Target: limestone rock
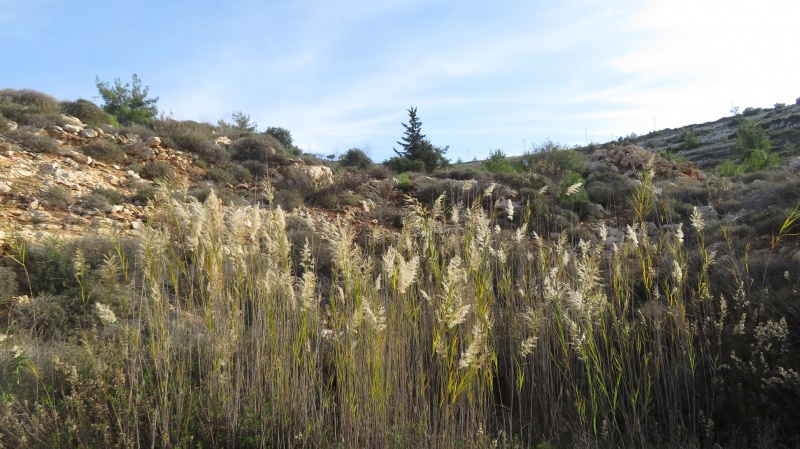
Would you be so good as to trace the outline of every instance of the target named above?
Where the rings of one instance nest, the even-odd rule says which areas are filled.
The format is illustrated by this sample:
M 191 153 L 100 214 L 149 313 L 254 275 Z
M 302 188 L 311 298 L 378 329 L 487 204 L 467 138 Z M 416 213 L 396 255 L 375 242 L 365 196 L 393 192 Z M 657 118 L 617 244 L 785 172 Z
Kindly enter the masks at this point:
M 45 211 L 39 210 L 30 210 L 22 213 L 22 218 L 35 224 L 42 223 L 51 219 L 51 214 Z
M 11 190 L 11 184 L 10 182 L 6 182 L 0 181 L 0 194 L 6 194 L 10 192 Z
M 99 136 L 98 132 L 93 129 L 89 128 L 85 128 L 80 131 L 80 135 L 83 137 L 88 138 L 95 138 Z
M 334 181 L 332 172 L 329 167 L 321 166 L 290 166 L 286 171 L 287 177 L 297 185 L 302 186 L 310 186 L 315 190 L 319 190 L 332 186 Z
M 64 122 L 68 124 L 80 127 L 84 126 L 80 119 L 77 118 L 73 116 L 62 114 L 61 117 Z
M 146 145 L 151 148 L 155 148 L 160 146 L 161 144 L 161 140 L 159 137 L 153 136 L 154 137 L 149 137 L 145 142 Z
M 83 128 L 80 126 L 75 125 L 71 124 L 66 124 L 62 127 L 65 132 L 75 134 L 79 133 Z
M 220 136 L 222 137 L 217 137 L 213 142 L 217 145 L 222 146 L 227 148 L 232 143 L 231 139 L 225 136 Z

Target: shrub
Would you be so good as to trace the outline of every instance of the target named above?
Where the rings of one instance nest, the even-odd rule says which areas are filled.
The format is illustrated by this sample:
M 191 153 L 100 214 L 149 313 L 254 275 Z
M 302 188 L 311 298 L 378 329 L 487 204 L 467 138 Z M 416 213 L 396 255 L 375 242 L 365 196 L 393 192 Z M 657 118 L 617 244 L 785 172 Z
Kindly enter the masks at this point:
M 0 104 L 14 104 L 22 106 L 30 110 L 41 113 L 56 113 L 60 112 L 60 103 L 53 97 L 44 93 L 29 89 L 23 89 L 19 90 L 13 89 L 4 89 L 0 91 Z
M 58 145 L 55 140 L 47 136 L 32 132 L 32 130 L 25 128 L 20 128 L 16 130 L 9 132 L 5 135 L 7 139 L 24 147 L 29 151 L 52 154 L 57 154 L 60 150 Z
M 175 175 L 174 171 L 170 165 L 164 161 L 154 160 L 146 163 L 142 168 L 141 175 L 142 176 L 148 179 L 165 179 L 170 180 L 174 179 Z
M 246 168 L 241 165 L 233 163 L 230 163 L 223 169 L 233 177 L 232 182 L 246 183 L 253 180 L 253 176 L 251 172 Z
M 743 171 L 747 173 L 754 172 L 762 170 L 779 165 L 779 160 L 777 155 L 773 153 L 759 149 L 755 149 L 743 160 L 742 165 Z
M 68 101 L 61 103 L 62 110 L 67 114 L 75 117 L 81 120 L 85 124 L 92 126 L 100 126 L 106 124 L 118 125 L 115 118 L 109 114 L 92 102 L 84 99 L 79 99 L 75 101 Z
M 772 146 L 770 140 L 767 138 L 765 129 L 748 119 L 744 119 L 739 122 L 736 138 L 737 146 L 735 151 L 744 159 L 748 157 L 753 150 L 760 150 L 764 152 L 769 152 Z
M 364 169 L 370 168 L 373 164 L 373 162 L 369 156 L 362 150 L 358 148 L 350 148 L 345 154 L 340 157 L 339 162 L 342 167 L 356 167 Z
M 489 158 L 482 163 L 482 168 L 487 171 L 494 174 L 503 173 L 512 173 L 516 171 L 513 165 L 508 160 L 505 154 L 498 148 L 496 151 L 492 152 Z
M 253 178 L 259 179 L 263 179 L 269 177 L 269 165 L 263 162 L 258 161 L 254 160 L 243 161 L 242 166 L 250 172 Z
M 221 146 L 209 141 L 205 141 L 196 151 L 201 159 L 216 166 L 223 166 L 230 161 L 231 155 L 229 151 Z
M 397 177 L 396 188 L 406 193 L 410 192 L 412 189 L 412 185 L 408 174 L 404 173 L 400 173 Z
M 5 316 L 11 303 L 12 296 L 18 291 L 19 286 L 16 274 L 11 268 L 4 266 L 0 266 L 0 316 Z
M 576 150 L 570 149 L 563 145 L 548 141 L 534 149 L 534 152 L 530 152 L 523 155 L 523 160 L 528 162 L 529 170 L 551 176 L 561 176 L 566 173 L 571 172 L 584 173 L 586 170 L 587 155 Z
M 83 153 L 97 160 L 112 163 L 118 163 L 124 161 L 126 156 L 121 146 L 114 142 L 104 139 L 96 140 L 90 142 L 81 149 Z
M 55 209 L 66 209 L 72 203 L 72 199 L 70 191 L 62 186 L 55 185 L 50 187 L 44 192 L 43 199 L 44 203 L 49 207 Z
M 104 188 L 100 187 L 102 188 L 97 188 L 93 190 L 93 195 L 99 195 L 105 197 L 109 203 L 113 205 L 117 205 L 122 204 L 122 195 L 119 191 L 112 189 Z
M 733 177 L 740 174 L 744 173 L 744 167 L 730 160 L 726 160 L 726 161 L 718 166 L 716 170 L 718 175 L 724 177 Z
M 169 136 L 174 144 L 176 149 L 200 155 L 202 148 L 206 143 L 210 143 L 208 138 L 198 134 L 192 133 L 190 134 L 174 134 Z
M 692 129 L 684 134 L 684 145 L 686 149 L 693 149 L 699 147 L 701 144 L 697 136 L 696 132 Z
M 606 207 L 617 206 L 624 207 L 630 200 L 632 191 L 630 179 L 622 175 L 608 171 L 609 172 L 592 172 L 589 176 L 585 187 L 589 199 Z
M 220 184 L 231 183 L 235 180 L 233 175 L 224 169 L 220 168 L 213 168 L 207 171 L 205 178 L 216 183 Z
M 381 163 L 377 165 L 373 165 L 369 170 L 369 175 L 376 179 L 387 179 L 393 176 L 393 171 Z
M 229 148 L 233 159 L 239 161 L 243 161 L 252 160 L 261 162 L 265 162 L 269 161 L 270 157 L 281 151 L 282 145 L 272 136 L 260 134 L 253 134 L 238 139 L 231 144 Z
M 94 209 L 98 211 L 103 213 L 107 213 L 111 211 L 111 205 L 107 197 L 103 195 L 99 194 L 92 194 L 83 200 L 83 207 L 90 209 Z
M 151 201 L 155 198 L 156 192 L 155 187 L 149 184 L 143 184 L 138 187 L 132 199 L 135 202 L 139 203 L 140 205 L 144 205 Z
M 421 161 L 407 159 L 403 157 L 397 157 L 397 156 L 389 159 L 382 164 L 396 173 L 413 172 L 425 172 L 425 164 Z
M 588 195 L 585 188 L 586 181 L 578 172 L 569 172 L 562 177 L 559 187 L 558 200 L 564 205 L 574 206 L 574 205 L 588 202 Z
M 198 184 L 188 190 L 189 195 L 194 196 L 199 202 L 204 203 L 211 193 L 211 186 Z

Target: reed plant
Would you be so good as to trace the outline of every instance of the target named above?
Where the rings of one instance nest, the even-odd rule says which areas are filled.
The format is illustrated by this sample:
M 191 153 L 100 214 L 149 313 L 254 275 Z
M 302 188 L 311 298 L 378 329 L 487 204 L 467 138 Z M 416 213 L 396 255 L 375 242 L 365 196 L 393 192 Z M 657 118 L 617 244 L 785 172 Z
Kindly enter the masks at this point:
M 645 224 L 658 211 L 647 172 L 633 199 L 636 217 L 619 243 L 607 244 L 605 227 L 587 238 L 561 232 L 537 233 L 540 218 L 530 210 L 506 211 L 509 230 L 484 206 L 493 204 L 491 188 L 450 205 L 442 194 L 429 209 L 409 197 L 402 229 L 395 233 L 378 228 L 356 228 L 349 217 L 332 218 L 300 207 L 288 214 L 267 199 L 268 206 L 227 207 L 211 192 L 203 204 L 178 201 L 163 187 L 148 207 L 149 224 L 140 231 L 138 253 L 131 258 L 117 244 L 95 268 L 81 262 L 76 274 L 84 312 L 96 318 L 74 341 L 42 342 L 33 330 L 11 323 L 0 343 L 0 447 L 250 447 L 273 448 L 384 447 L 693 447 L 764 440 L 789 441 L 799 435 L 787 408 L 775 408 L 773 396 L 794 394 L 800 383 L 786 320 L 766 314 L 761 304 L 765 296 L 747 270 L 748 257 L 730 245 L 730 283 L 736 295 L 727 298 L 709 276 L 719 256 L 705 245 L 703 216 L 696 210 L 690 222 L 653 237 Z M 304 223 L 319 239 L 291 239 L 286 220 Z M 14 258 L 27 274 L 25 245 L 16 242 Z M 757 412 L 758 424 L 746 419 Z M 737 405 L 739 396 L 751 402 Z

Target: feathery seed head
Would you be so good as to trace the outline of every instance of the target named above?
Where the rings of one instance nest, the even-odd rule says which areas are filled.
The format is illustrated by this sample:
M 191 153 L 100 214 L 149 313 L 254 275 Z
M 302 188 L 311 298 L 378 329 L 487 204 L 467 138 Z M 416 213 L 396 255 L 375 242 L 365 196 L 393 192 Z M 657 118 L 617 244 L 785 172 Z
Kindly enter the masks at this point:
M 704 220 L 702 214 L 699 209 L 695 206 L 693 210 L 691 218 L 691 222 L 693 226 L 698 232 L 702 232 L 705 226 Z

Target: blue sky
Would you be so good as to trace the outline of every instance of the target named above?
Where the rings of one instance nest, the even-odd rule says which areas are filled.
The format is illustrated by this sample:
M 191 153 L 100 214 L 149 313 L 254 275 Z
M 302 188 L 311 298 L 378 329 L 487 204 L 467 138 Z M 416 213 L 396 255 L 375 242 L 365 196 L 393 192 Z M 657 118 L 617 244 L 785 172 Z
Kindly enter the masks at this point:
M 393 155 L 411 105 L 417 107 L 423 131 L 435 146 L 449 145 L 450 160 L 482 158 L 497 148 L 512 156 L 548 139 L 567 144 L 607 141 L 625 135 L 713 120 L 728 115 L 732 106 L 770 107 L 776 102 L 793 103 L 800 93 L 799 25 L 800 3 L 795 0 L 730 1 L 712 0 L 499 1 L 329 0 L 215 2 L 207 1 L 68 2 L 51 0 L 0 1 L 0 46 L 3 50 L 0 88 L 32 88 L 62 99 L 88 98 L 98 102 L 94 79 L 128 81 L 135 72 L 159 99 L 159 110 L 176 118 L 215 122 L 239 110 L 252 116 L 262 130 L 269 126 L 287 127 L 302 150 L 328 155 L 359 146 L 379 162 Z

